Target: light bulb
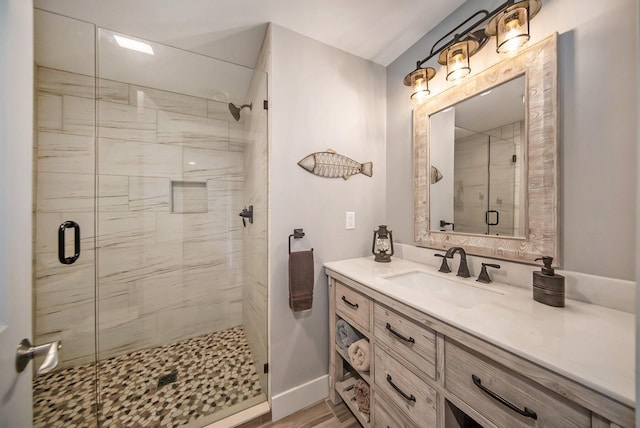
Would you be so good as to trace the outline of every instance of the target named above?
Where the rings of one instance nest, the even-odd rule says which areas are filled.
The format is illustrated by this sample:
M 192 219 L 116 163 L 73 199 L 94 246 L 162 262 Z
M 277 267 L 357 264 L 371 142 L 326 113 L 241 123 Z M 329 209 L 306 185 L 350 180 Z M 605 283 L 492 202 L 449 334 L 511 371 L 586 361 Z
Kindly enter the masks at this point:
M 528 42 L 529 38 L 527 13 L 527 9 L 523 7 L 514 10 L 508 14 L 506 14 L 498 21 L 497 53 L 514 53 Z
M 435 74 L 435 69 L 430 67 L 424 68 L 418 68 L 406 76 L 405 75 L 404 84 L 412 88 L 411 98 L 413 105 L 416 106 L 425 100 L 430 93 L 428 86 L 428 82 Z
M 411 99 L 414 106 L 416 106 L 420 104 L 425 101 L 428 96 L 430 92 L 427 90 L 420 90 L 422 91 L 415 92 L 411 95 Z
M 468 57 L 468 44 L 465 42 L 461 42 L 452 46 L 447 54 L 447 69 L 448 73 L 446 79 L 449 81 L 456 81 L 468 75 L 471 71 L 469 66 Z
M 411 98 L 414 105 L 418 105 L 424 101 L 430 93 L 428 87 L 426 71 L 422 71 L 419 73 L 417 73 L 413 81 L 413 86 L 412 84 L 413 91 Z

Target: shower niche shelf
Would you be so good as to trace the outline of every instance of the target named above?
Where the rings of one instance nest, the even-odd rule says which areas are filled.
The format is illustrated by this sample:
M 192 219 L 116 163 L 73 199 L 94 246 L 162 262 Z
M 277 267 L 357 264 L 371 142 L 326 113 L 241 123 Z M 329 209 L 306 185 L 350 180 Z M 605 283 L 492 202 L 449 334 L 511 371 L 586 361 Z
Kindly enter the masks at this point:
M 179 214 L 194 213 L 204 213 L 208 212 L 208 202 L 207 181 L 171 181 L 171 213 Z

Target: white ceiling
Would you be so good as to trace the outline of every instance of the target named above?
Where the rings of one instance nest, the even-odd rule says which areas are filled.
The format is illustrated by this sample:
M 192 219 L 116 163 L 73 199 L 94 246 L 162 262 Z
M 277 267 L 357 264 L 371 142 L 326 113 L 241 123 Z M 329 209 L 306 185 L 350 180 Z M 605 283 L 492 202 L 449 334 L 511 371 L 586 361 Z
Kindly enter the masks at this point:
M 134 36 L 196 52 L 248 67 L 254 67 L 269 21 L 314 39 L 385 66 L 389 64 L 466 0 L 196 0 L 34 0 L 35 7 L 97 24 L 99 26 Z

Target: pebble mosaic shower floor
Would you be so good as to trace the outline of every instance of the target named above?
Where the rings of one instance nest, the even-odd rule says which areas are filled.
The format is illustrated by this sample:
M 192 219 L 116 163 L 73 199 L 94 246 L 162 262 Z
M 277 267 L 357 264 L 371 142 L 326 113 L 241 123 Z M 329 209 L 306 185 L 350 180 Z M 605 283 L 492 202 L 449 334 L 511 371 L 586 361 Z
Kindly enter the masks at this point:
M 244 401 L 255 401 L 262 393 L 258 377 L 242 326 L 190 339 L 169 345 L 139 351 L 98 362 L 100 426 L 109 427 L 176 427 L 185 425 L 198 426 L 198 420 L 210 422 L 208 416 L 225 410 Z M 35 378 L 33 383 L 34 427 L 88 427 L 96 425 L 95 399 L 95 364 L 89 364 L 55 371 Z M 175 373 L 175 382 L 171 379 Z

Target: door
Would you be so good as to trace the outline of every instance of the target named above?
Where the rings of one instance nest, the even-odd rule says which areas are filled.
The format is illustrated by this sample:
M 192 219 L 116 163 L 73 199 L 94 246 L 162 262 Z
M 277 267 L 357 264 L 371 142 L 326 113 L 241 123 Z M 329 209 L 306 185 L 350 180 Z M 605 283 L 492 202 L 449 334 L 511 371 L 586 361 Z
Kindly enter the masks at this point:
M 0 374 L 0 427 L 31 427 L 31 366 L 18 375 L 15 368 L 16 349 L 23 338 L 31 338 L 31 248 L 32 226 L 31 221 L 32 191 L 33 91 L 33 26 L 32 22 L 33 6 L 30 0 L 0 0 Z
M 516 152 L 516 144 L 513 138 L 499 138 L 492 136 L 490 140 L 489 151 L 489 185 L 487 205 L 487 226 L 489 235 L 512 236 L 522 236 L 514 226 L 514 213 L 518 207 L 518 200 L 515 193 L 516 183 L 516 166 L 519 156 Z M 502 128 L 508 128 L 513 129 L 513 124 Z

